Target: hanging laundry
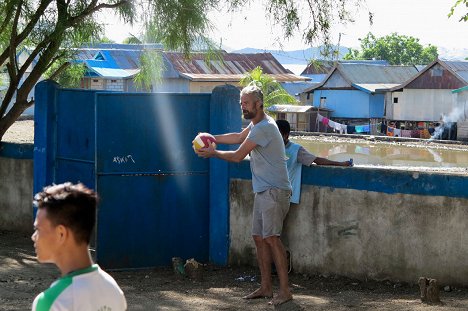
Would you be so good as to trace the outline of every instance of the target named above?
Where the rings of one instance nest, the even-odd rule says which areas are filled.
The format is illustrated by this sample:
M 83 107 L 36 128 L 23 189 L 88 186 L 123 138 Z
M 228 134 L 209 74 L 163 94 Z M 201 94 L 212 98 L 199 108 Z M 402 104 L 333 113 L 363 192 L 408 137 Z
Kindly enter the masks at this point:
M 420 130 L 411 130 L 411 137 L 414 138 L 420 138 Z
M 328 118 L 324 117 L 323 116 L 322 122 L 324 125 L 328 125 L 328 124 L 330 120 Z
M 401 130 L 401 137 L 411 137 L 411 130 Z
M 422 131 L 421 129 L 420 137 L 424 139 L 428 139 L 431 138 L 431 134 L 430 134 L 428 129 L 423 129 Z
M 322 121 L 324 117 L 322 115 L 318 114 L 317 115 L 317 120 L 318 122 L 322 122 Z
M 340 133 L 348 134 L 347 129 L 347 125 L 345 124 L 339 124 L 341 125 L 341 129 Z
M 393 137 L 394 135 L 394 128 L 390 127 L 387 127 L 387 136 L 389 136 Z
M 355 126 L 355 129 L 357 133 L 366 133 L 370 131 L 370 129 L 369 125 L 358 125 L 360 126 Z
M 387 134 L 387 125 L 383 124 L 381 125 L 381 129 L 380 133 L 385 134 Z
M 401 137 L 401 129 L 399 129 L 395 128 L 394 131 L 394 136 L 397 137 Z

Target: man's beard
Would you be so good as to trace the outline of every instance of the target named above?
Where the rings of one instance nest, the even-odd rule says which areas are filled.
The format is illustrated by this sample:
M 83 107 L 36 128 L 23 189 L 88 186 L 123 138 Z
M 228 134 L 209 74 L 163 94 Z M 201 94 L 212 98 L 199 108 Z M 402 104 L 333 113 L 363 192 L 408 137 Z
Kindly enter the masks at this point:
M 257 110 L 253 111 L 244 110 L 242 111 L 244 119 L 248 120 L 253 119 L 256 115 L 256 111 Z

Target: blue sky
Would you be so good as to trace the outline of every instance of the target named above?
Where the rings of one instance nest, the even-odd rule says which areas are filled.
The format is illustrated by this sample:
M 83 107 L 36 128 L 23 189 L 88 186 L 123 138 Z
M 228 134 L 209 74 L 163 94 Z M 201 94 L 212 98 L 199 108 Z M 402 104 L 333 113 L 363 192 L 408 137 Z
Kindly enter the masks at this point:
M 359 39 L 365 36 L 369 31 L 378 36 L 382 36 L 395 32 L 404 35 L 412 36 L 420 39 L 420 43 L 424 45 L 430 44 L 451 49 L 468 48 L 468 22 L 458 22 L 459 17 L 463 11 L 463 7 L 458 7 L 457 15 L 449 19 L 447 16 L 455 0 L 368 0 L 360 11 L 355 14 L 356 23 L 347 26 L 335 25 L 333 29 L 333 40 L 338 44 L 338 37 L 341 32 L 340 46 L 359 47 Z M 279 33 L 280 29 L 271 24 L 264 16 L 265 11 L 260 1 L 255 1 L 240 14 L 230 14 L 214 12 L 210 13 L 210 17 L 215 27 L 212 36 L 217 42 L 221 41 L 225 49 L 230 50 L 248 47 L 263 49 L 278 49 L 282 47 L 286 50 L 293 50 L 309 48 L 302 42 L 300 34 L 288 41 L 282 39 L 281 46 L 275 39 L 275 34 Z M 121 25 L 117 22 L 110 22 L 105 35 L 119 43 L 131 32 L 138 35 L 138 27 L 131 28 L 127 25 Z M 368 11 L 374 12 L 374 24 L 370 26 L 368 20 Z

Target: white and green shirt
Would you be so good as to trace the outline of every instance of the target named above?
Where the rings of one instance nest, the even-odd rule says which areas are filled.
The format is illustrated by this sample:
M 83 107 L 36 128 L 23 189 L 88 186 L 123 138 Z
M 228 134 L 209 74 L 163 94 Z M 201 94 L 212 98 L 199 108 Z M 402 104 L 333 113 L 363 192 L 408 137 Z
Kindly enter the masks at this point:
M 54 282 L 51 287 L 37 296 L 33 302 L 32 311 L 82 311 L 123 311 L 127 309 L 126 300 L 122 291 L 114 279 L 96 264 L 87 268 L 70 273 Z

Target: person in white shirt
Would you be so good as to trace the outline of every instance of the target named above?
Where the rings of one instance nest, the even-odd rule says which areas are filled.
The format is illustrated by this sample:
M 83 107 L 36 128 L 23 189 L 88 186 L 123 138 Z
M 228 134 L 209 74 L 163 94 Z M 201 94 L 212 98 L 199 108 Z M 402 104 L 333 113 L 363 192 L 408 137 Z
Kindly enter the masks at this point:
M 123 292 L 113 278 L 92 261 L 89 249 L 89 244 L 96 219 L 97 194 L 82 184 L 66 183 L 47 187 L 35 196 L 34 203 L 37 209 L 32 238 L 37 258 L 40 263 L 54 263 L 61 272 L 61 277 L 52 284 L 50 288 L 39 294 L 34 300 L 32 307 L 32 311 L 56 311 L 60 310 L 79 311 L 102 310 L 123 311 L 127 309 L 126 299 Z

